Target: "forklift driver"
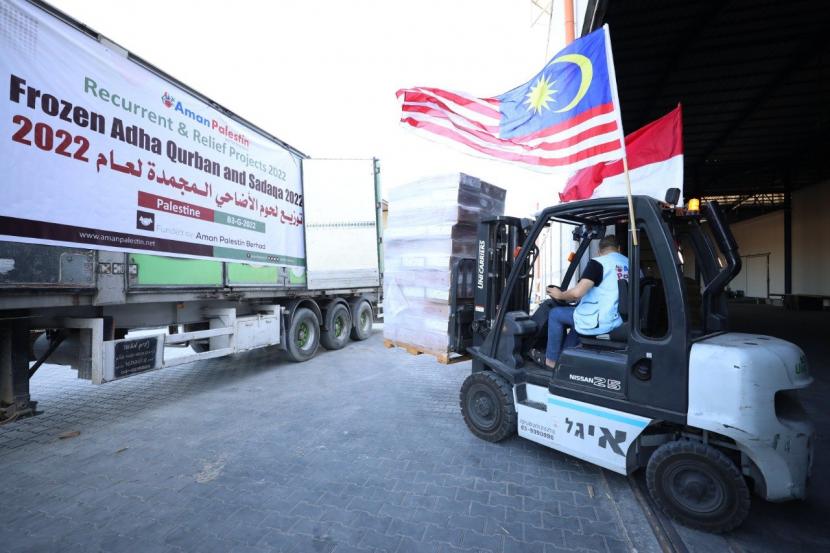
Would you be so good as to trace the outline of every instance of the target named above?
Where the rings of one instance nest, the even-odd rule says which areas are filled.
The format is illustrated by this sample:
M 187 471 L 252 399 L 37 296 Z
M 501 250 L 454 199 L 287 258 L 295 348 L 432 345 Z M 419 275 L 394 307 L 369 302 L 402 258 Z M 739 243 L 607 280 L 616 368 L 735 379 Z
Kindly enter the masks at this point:
M 627 257 L 619 253 L 620 248 L 616 236 L 608 235 L 601 239 L 599 245 L 599 255 L 589 261 L 586 268 L 576 286 L 564 292 L 557 286 L 547 286 L 547 293 L 553 299 L 562 302 L 580 302 L 575 306 L 559 305 L 550 310 L 548 318 L 548 336 L 546 354 L 546 366 L 553 368 L 558 360 L 562 349 L 578 345 L 579 339 L 577 334 L 590 335 L 598 335 L 605 334 L 618 327 L 623 323 L 618 311 L 619 297 L 618 279 L 628 279 L 629 266 Z M 565 335 L 567 328 L 573 329 Z

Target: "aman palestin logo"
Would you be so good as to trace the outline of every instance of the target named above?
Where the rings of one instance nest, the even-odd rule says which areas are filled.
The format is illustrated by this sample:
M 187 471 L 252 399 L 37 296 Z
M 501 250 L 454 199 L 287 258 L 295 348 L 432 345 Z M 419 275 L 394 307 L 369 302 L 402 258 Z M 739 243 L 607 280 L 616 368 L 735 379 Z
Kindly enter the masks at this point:
M 165 107 L 169 108 L 171 107 L 175 104 L 175 100 L 169 93 L 165 91 L 164 95 L 162 97 L 162 101 Z

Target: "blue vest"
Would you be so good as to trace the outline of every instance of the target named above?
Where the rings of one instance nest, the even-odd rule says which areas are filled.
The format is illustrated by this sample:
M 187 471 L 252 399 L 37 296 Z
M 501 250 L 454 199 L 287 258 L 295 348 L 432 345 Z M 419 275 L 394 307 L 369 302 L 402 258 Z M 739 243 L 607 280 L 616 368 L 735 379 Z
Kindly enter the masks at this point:
M 574 313 L 574 328 L 579 334 L 590 335 L 596 335 L 605 334 L 618 327 L 623 323 L 618 310 L 619 300 L 618 279 L 628 279 L 629 266 L 627 258 L 620 253 L 612 252 L 613 253 L 595 257 L 594 260 L 601 264 L 603 271 L 603 276 L 600 284 L 591 288 L 578 304 Z

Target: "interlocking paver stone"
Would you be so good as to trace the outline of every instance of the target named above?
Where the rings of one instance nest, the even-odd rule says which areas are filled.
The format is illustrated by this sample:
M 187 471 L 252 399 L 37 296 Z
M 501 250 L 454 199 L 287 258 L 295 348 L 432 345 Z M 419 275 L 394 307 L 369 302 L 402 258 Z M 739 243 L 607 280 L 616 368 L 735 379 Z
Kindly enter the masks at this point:
M 468 530 L 464 532 L 461 546 L 478 551 L 489 551 L 492 553 L 500 553 L 503 545 L 503 536 L 499 535 L 487 535 L 479 533 L 473 530 Z
M 322 352 L 303 365 L 285 362 L 273 351 L 261 351 L 162 370 L 99 386 L 78 380 L 70 369 L 45 364 L 32 381 L 32 392 L 45 414 L 0 427 L 0 485 L 9 500 L 0 503 L 0 552 L 133 551 L 180 553 L 187 551 L 362 553 L 377 552 L 487 551 L 540 553 L 571 547 L 605 552 L 630 549 L 631 545 L 611 504 L 601 470 L 516 437 L 495 445 L 477 439 L 466 429 L 458 409 L 458 391 L 470 365 L 439 365 L 430 358 L 382 348 L 380 334 L 336 352 Z M 77 429 L 81 435 L 61 441 L 56 436 Z

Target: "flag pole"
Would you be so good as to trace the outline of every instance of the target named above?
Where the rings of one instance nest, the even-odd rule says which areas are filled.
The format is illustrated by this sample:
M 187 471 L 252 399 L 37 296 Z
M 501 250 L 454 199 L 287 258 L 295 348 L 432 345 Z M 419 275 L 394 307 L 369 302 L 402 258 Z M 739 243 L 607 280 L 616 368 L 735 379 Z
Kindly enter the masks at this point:
M 629 230 L 632 235 L 632 243 L 634 247 L 638 247 L 638 236 L 636 222 L 630 178 L 626 152 L 623 150 L 623 166 L 627 187 L 627 199 L 629 214 Z
M 620 141 L 622 152 L 622 160 L 626 183 L 626 192 L 629 215 L 629 231 L 632 237 L 632 244 L 635 248 L 639 245 L 635 214 L 625 141 L 621 118 L 621 111 L 616 83 L 616 75 L 611 47 L 609 27 L 606 23 L 603 27 L 605 35 L 606 56 L 612 83 L 611 91 L 617 117 L 617 122 L 620 133 Z

